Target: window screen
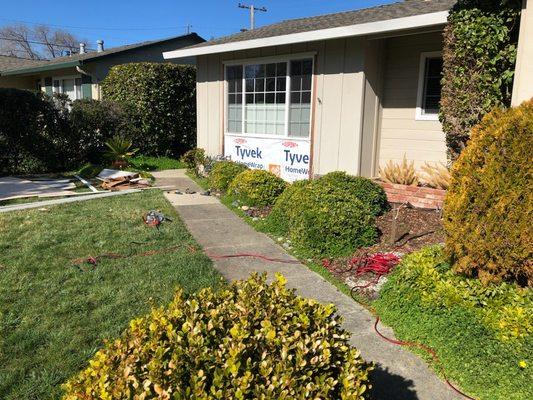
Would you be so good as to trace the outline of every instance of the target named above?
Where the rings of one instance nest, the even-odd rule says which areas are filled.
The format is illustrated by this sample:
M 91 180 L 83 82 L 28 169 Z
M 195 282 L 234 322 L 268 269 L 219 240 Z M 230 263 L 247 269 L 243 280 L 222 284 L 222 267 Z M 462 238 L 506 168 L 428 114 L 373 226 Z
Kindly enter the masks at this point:
M 424 81 L 424 85 L 422 103 L 422 114 L 438 114 L 441 95 L 441 82 L 443 63 L 442 58 L 438 57 L 429 57 L 425 59 Z
M 299 60 L 291 62 L 290 73 L 290 104 L 289 127 L 289 136 L 298 137 L 306 137 L 309 135 L 311 96 L 312 64 L 312 60 Z

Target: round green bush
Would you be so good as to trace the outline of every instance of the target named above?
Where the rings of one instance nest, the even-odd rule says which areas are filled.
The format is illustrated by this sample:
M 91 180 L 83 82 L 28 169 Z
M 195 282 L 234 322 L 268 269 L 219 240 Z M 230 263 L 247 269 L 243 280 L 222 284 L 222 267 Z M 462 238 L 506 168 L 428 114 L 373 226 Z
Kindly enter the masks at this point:
M 317 180 L 298 190 L 292 198 L 294 210 L 290 213 L 289 230 L 289 236 L 296 247 L 314 256 L 339 256 L 352 254 L 357 248 L 369 246 L 375 243 L 378 235 L 374 216 L 370 207 L 349 191 L 343 188 L 337 188 L 323 184 Z
M 496 109 L 485 117 L 481 123 L 472 130 L 470 142 L 452 168 L 451 173 L 452 177 L 445 201 L 443 219 L 446 236 L 446 251 L 454 263 L 454 271 L 472 276 L 477 276 L 485 283 L 506 280 L 515 280 L 522 284 L 531 286 L 533 282 L 533 174 L 533 165 L 531 161 L 531 151 L 533 140 L 533 98 L 516 108 L 506 109 Z
M 285 181 L 268 171 L 262 170 L 247 170 L 236 176 L 229 188 L 229 194 L 233 196 L 244 204 L 251 206 L 265 206 L 272 205 L 285 189 L 286 185 Z
M 189 170 L 197 171 L 198 166 L 202 165 L 205 161 L 206 157 L 204 149 L 200 148 L 194 148 L 186 152 L 181 156 L 180 161 L 184 162 Z
M 322 305 L 314 300 L 302 298 L 286 288 L 284 278 L 279 275 L 272 284 L 267 285 L 265 277 L 255 276 L 246 281 L 237 282 L 218 291 L 208 288 L 187 297 L 180 290 L 167 308 L 154 308 L 150 315 L 132 320 L 129 327 L 120 338 L 109 342 L 97 352 L 85 370 L 64 385 L 66 400 L 91 398 L 110 399 L 126 398 L 223 399 L 344 399 L 361 400 L 369 398 L 369 377 L 372 367 L 361 358 L 359 352 L 348 344 L 349 335 L 342 327 L 333 305 Z
M 308 180 L 299 180 L 289 185 L 278 198 L 267 218 L 266 222 L 268 226 L 268 231 L 273 234 L 284 235 L 288 233 L 292 213 L 295 208 L 294 203 L 294 198 L 301 190 L 305 190 L 305 187 L 312 181 Z
M 209 177 L 209 183 L 211 188 L 217 190 L 226 191 L 230 185 L 237 175 L 249 168 L 244 164 L 231 161 L 217 161 L 213 166 L 210 172 Z
M 383 189 L 380 185 L 367 178 L 349 175 L 345 172 L 340 171 L 336 171 L 326 174 L 317 180 L 317 184 L 326 186 L 330 186 L 348 191 L 370 207 L 371 212 L 376 216 L 378 216 L 382 214 L 390 208 L 385 191 Z

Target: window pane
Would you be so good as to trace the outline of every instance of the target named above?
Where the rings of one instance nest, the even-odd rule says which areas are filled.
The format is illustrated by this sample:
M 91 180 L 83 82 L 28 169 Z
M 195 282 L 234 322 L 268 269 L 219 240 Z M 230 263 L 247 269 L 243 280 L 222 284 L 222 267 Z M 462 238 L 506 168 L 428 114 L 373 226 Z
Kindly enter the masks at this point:
M 266 76 L 269 77 L 274 77 L 276 74 L 276 64 L 267 64 L 266 67 Z
M 441 95 L 441 87 L 442 65 L 443 67 L 442 58 L 427 58 L 425 63 L 423 96 L 422 103 L 422 110 L 423 114 L 437 114 L 439 111 L 439 107 Z
M 254 79 L 246 79 L 246 92 L 253 92 L 254 90 Z
M 265 100 L 265 95 L 264 93 L 260 93 L 255 95 L 255 103 L 258 104 L 264 104 Z
M 311 100 L 311 92 L 302 92 L 301 103 L 304 104 L 310 104 Z
M 276 75 L 279 76 L 286 76 L 287 72 L 286 70 L 287 68 L 287 63 L 285 62 L 281 62 L 283 63 L 277 63 L 276 71 Z
M 267 78 L 266 81 L 266 91 L 275 91 L 276 88 L 275 83 L 275 78 Z
M 286 89 L 286 78 L 284 77 L 278 77 L 276 80 L 276 91 L 285 91 Z
M 246 104 L 253 104 L 254 102 L 254 95 L 252 94 L 246 94 Z
M 265 101 L 267 104 L 271 104 L 275 103 L 275 93 L 266 93 L 265 97 Z
M 276 102 L 277 104 L 281 104 L 285 103 L 285 93 L 277 93 L 276 96 Z

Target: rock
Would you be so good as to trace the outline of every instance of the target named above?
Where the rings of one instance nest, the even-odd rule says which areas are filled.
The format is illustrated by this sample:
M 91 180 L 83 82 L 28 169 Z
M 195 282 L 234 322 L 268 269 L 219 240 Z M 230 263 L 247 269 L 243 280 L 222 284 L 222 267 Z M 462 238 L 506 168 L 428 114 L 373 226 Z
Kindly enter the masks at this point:
M 253 217 L 252 220 L 253 221 L 255 222 L 259 220 L 259 218 L 255 217 Z
M 242 209 L 240 210 L 247 211 L 251 208 L 250 207 L 244 205 L 240 208 Z
M 234 207 L 238 207 L 238 202 L 236 201 L 234 201 L 230 204 Z
M 278 237 L 277 241 L 280 242 L 281 242 L 285 239 L 282 237 Z

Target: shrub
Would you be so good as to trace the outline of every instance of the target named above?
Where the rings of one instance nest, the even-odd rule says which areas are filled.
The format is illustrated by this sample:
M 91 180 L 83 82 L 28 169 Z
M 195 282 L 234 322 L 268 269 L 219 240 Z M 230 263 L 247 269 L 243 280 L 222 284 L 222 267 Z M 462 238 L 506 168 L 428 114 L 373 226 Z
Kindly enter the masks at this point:
M 36 93 L 24 90 L 0 88 L 0 149 L 0 174 L 15 174 L 38 173 L 63 170 L 72 166 L 72 156 L 77 147 L 71 145 L 67 111 L 65 104 L 41 93 Z
M 187 169 L 196 173 L 197 173 L 200 165 L 203 165 L 206 159 L 205 150 L 200 148 L 194 148 L 186 152 L 181 156 L 180 160 L 186 164 Z
M 132 149 L 133 144 L 130 140 L 120 136 L 115 136 L 105 143 L 107 148 L 104 155 L 108 160 L 112 162 L 112 167 L 120 169 L 129 166 L 129 160 L 134 156 L 138 149 Z
M 209 183 L 211 188 L 217 190 L 226 191 L 236 176 L 249 168 L 244 164 L 231 161 L 220 161 L 214 163 L 209 175 Z
M 352 176 L 340 171 L 337 171 L 326 174 L 317 180 L 317 184 L 324 185 L 329 185 L 335 188 L 343 189 L 349 192 L 361 200 L 365 204 L 369 206 L 372 213 L 377 216 L 382 214 L 389 209 L 390 206 L 387 199 L 386 193 L 380 185 L 367 178 Z
M 322 185 L 319 179 L 297 191 L 292 198 L 294 209 L 290 216 L 289 236 L 296 247 L 305 252 L 317 256 L 338 256 L 352 254 L 358 248 L 374 244 L 377 237 L 377 229 L 375 223 L 375 218 L 370 207 L 349 191 L 342 188 L 335 188 L 328 185 Z
M 461 388 L 474 397 L 486 399 L 519 399 L 528 398 L 531 388 L 530 372 L 520 368 L 520 361 L 531 359 L 532 339 L 533 295 L 530 289 L 517 287 L 519 285 L 504 283 L 485 286 L 478 280 L 457 275 L 453 272 L 440 246 L 432 246 L 406 256 L 393 272 L 381 290 L 379 299 L 373 305 L 385 324 L 393 326 L 397 338 L 423 343 L 434 349 L 448 378 L 460 384 Z
M 96 177 L 102 170 L 103 168 L 100 166 L 89 163 L 85 163 L 77 172 L 77 174 L 82 177 L 89 179 Z
M 260 170 L 246 170 L 236 176 L 231 183 L 228 189 L 229 194 L 244 204 L 251 206 L 265 206 L 272 205 L 285 189 L 286 185 L 285 181 L 268 171 Z
M 460 0 L 451 10 L 444 33 L 442 94 L 440 116 L 446 136 L 447 146 L 451 159 L 455 160 L 465 146 L 470 136 L 470 129 L 481 120 L 483 116 L 496 106 L 510 106 L 520 19 L 521 1 L 511 0 L 488 1 L 484 0 Z
M 183 399 L 232 398 L 238 399 L 251 398 L 279 399 L 303 398 L 366 399 L 369 386 L 368 377 L 372 367 L 361 359 L 357 350 L 349 346 L 349 334 L 342 329 L 333 305 L 322 305 L 315 301 L 299 297 L 284 287 L 284 279 L 279 275 L 274 283 L 267 285 L 264 277 L 253 276 L 248 280 L 235 283 L 217 292 L 209 288 L 187 297 L 180 290 L 168 307 L 153 309 L 150 315 L 131 321 L 129 328 L 121 338 L 110 342 L 91 359 L 88 368 L 64 385 L 66 392 L 65 399 L 100 398 L 175 398 Z
M 414 162 L 412 161 L 409 163 L 406 158 L 405 153 L 403 159 L 401 163 L 395 163 L 391 160 L 389 160 L 384 168 L 380 170 L 380 177 L 386 182 L 392 183 L 394 184 L 411 185 L 415 186 L 418 185 L 418 177 L 414 166 Z
M 295 197 L 298 196 L 300 191 L 304 191 L 311 181 L 309 180 L 298 180 L 288 186 L 278 198 L 266 220 L 267 230 L 271 233 L 279 235 L 284 235 L 288 233 L 293 213 L 295 209 Z
M 533 99 L 518 107 L 506 110 L 498 109 L 487 115 L 479 125 L 473 129 L 471 141 L 452 168 L 452 180 L 444 205 L 444 226 L 446 234 L 446 247 L 447 253 L 455 263 L 454 267 L 455 271 L 478 277 L 484 282 L 515 279 L 522 283 L 531 285 L 533 281 L 533 264 L 532 260 L 533 242 L 533 230 L 531 222 L 533 215 L 533 167 L 531 163 L 531 143 L 533 143 Z
M 116 103 L 109 101 L 101 101 L 89 99 L 75 100 L 72 104 L 69 118 L 71 126 L 72 138 L 74 141 L 79 163 L 86 161 L 94 163 L 101 163 L 103 160 L 103 155 L 106 148 L 105 143 L 119 132 L 127 132 L 128 136 L 134 136 L 130 133 L 134 128 L 129 124 L 127 116 L 121 106 Z
M 441 163 L 430 163 L 426 162 L 420 167 L 423 172 L 421 179 L 425 184 L 431 187 L 444 190 L 448 189 L 451 179 L 451 175 L 449 170 L 445 164 Z
M 112 67 L 102 83 L 102 91 L 104 99 L 115 101 L 122 105 L 132 121 L 133 125 L 138 127 L 130 138 L 143 154 L 155 156 L 167 156 L 178 157 L 195 145 L 196 137 L 196 127 L 195 68 L 190 66 L 158 63 L 129 63 Z

